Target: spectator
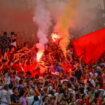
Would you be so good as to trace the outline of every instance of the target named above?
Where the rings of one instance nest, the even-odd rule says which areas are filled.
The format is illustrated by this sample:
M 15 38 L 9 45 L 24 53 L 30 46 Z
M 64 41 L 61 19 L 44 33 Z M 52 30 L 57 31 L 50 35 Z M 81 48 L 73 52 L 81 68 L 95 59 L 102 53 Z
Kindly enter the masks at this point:
M 10 42 L 10 46 L 12 46 L 17 47 L 16 34 L 13 32 L 11 32 Z
M 3 89 L 0 90 L 0 102 L 1 104 L 0 105 L 7 105 L 11 104 L 10 92 L 9 94 L 8 89 L 8 85 L 5 85 Z
M 40 97 L 36 96 L 35 95 L 34 100 L 32 104 L 33 105 L 40 105 L 39 98 Z
M 27 92 L 26 94 L 24 90 L 21 90 L 20 95 L 20 101 L 21 105 L 27 105 L 26 96 Z
M 13 94 L 11 96 L 11 100 L 12 104 L 19 104 L 19 93 L 18 88 L 15 88 L 14 86 L 13 90 Z
M 9 47 L 10 39 L 7 35 L 7 32 L 4 32 L 3 36 L 1 38 L 2 52 L 3 55 L 6 51 L 7 51 Z

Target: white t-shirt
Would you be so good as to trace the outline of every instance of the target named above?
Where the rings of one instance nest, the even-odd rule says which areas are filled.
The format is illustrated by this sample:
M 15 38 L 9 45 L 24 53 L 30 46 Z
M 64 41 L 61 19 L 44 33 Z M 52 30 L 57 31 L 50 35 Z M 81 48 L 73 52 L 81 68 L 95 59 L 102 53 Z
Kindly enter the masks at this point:
M 12 42 L 11 41 L 11 46 L 17 47 L 15 46 L 17 46 L 16 41 Z
M 15 80 L 20 81 L 21 80 L 20 77 L 16 76 L 15 79 Z
M 0 95 L 1 103 L 0 105 L 8 105 L 5 103 L 11 104 L 10 96 L 9 92 L 3 89 L 0 91 Z
M 9 89 L 8 91 L 11 96 L 13 93 L 12 89 Z
M 6 77 L 5 80 L 5 84 L 9 85 L 10 83 L 11 78 L 10 77 Z
M 32 104 L 34 100 L 34 96 L 28 96 L 30 97 L 26 97 L 26 98 L 28 105 L 32 105 Z

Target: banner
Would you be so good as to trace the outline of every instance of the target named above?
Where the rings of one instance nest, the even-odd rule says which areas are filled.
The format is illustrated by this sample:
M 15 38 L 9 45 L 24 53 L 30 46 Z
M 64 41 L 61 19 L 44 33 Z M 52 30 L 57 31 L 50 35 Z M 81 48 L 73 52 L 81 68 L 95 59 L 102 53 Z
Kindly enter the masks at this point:
M 99 30 L 95 32 L 93 32 L 91 33 L 81 37 L 74 40 L 73 41 L 73 45 L 75 53 L 77 57 L 81 58 L 82 61 L 87 64 L 94 64 L 105 52 L 105 28 Z

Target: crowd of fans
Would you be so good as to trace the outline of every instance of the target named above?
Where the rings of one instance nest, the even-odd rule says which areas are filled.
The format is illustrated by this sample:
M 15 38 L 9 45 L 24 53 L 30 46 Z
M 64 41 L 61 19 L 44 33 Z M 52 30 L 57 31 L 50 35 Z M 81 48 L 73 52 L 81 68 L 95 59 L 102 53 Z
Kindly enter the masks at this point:
M 36 57 L 37 49 L 34 44 L 33 47 L 29 48 L 28 43 L 24 43 L 24 46 L 18 47 L 17 48 L 16 40 L 16 36 L 14 32 L 11 32 L 11 36 L 9 38 L 6 32 L 4 32 L 4 33 L 0 38 L 0 105 L 105 105 L 105 57 L 103 56 L 98 62 L 93 65 L 87 65 L 85 64 L 79 59 L 74 55 L 73 49 L 72 47 L 68 48 L 67 53 L 67 57 L 64 57 L 62 52 L 60 48 L 58 47 L 56 43 L 50 41 L 46 46 L 46 48 L 43 56 L 40 61 L 41 62 L 37 62 Z

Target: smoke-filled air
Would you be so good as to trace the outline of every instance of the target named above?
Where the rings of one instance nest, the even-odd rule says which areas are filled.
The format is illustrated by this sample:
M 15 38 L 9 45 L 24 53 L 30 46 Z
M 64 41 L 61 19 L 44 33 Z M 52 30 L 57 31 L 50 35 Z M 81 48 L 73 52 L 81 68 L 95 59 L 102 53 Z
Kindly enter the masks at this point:
M 69 44 L 70 40 L 70 39 L 78 37 L 94 31 L 98 29 L 104 27 L 101 25 L 102 21 L 100 18 L 99 13 L 102 13 L 98 10 L 102 5 L 96 0 L 13 0 L 15 1 L 9 0 L 0 0 L 0 30 L 2 31 L 6 31 L 10 32 L 14 30 L 17 34 L 18 32 L 18 37 L 20 37 L 20 41 L 24 40 L 29 42 L 35 44 L 38 49 L 39 53 L 40 53 L 38 59 L 40 59 L 40 57 L 43 53 L 45 45 L 48 41 L 49 39 L 47 38 L 51 37 L 51 34 L 56 34 L 61 38 L 60 45 L 61 48 L 65 56 L 66 56 L 66 49 Z M 23 33 L 24 34 L 19 34 L 19 33 Z

